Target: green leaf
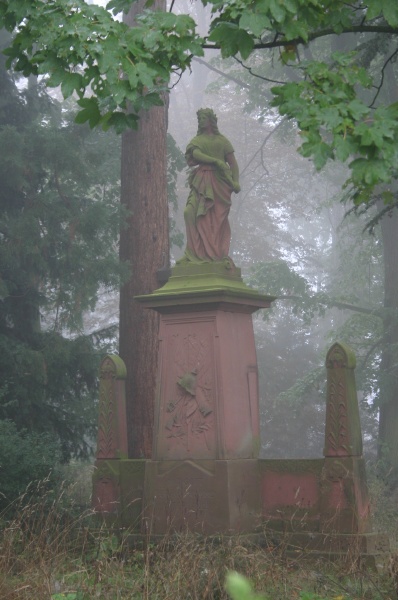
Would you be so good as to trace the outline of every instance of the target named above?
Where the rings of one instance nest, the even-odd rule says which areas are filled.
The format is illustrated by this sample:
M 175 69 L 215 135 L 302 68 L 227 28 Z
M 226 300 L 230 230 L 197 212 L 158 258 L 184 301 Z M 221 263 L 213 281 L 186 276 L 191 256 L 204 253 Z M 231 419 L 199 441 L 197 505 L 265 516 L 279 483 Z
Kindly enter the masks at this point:
M 333 152 L 331 147 L 323 141 L 318 134 L 310 137 L 299 149 L 301 154 L 306 157 L 311 157 L 313 161 L 315 168 L 319 170 L 324 167 L 329 158 L 333 158 Z
M 333 129 L 337 128 L 341 124 L 342 118 L 341 114 L 337 107 L 331 106 L 320 111 L 320 119 L 329 129 Z
M 334 145 L 336 158 L 342 162 L 344 162 L 353 154 L 358 151 L 358 147 L 353 143 L 351 139 L 347 139 L 340 135 L 336 135 L 334 138 Z
M 116 15 L 121 12 L 127 13 L 130 9 L 133 2 L 133 0 L 111 0 L 106 4 L 106 9 Z
M 368 126 L 364 124 L 362 126 L 357 128 L 356 132 L 360 137 L 360 142 L 362 146 L 372 146 L 374 145 L 380 148 L 382 148 L 385 142 L 385 139 L 382 132 L 375 126 Z
M 352 171 L 352 180 L 358 185 L 373 186 L 382 183 L 388 182 L 391 178 L 386 163 L 380 159 L 373 159 L 358 158 L 349 165 Z
M 282 23 L 284 20 L 286 15 L 286 11 L 283 5 L 278 1 L 280 0 L 270 0 L 270 11 L 277 23 Z
M 47 85 L 50 87 L 58 87 L 64 81 L 65 71 L 59 69 L 57 70 L 52 72 L 50 76 L 47 81 Z
M 296 19 L 297 12 L 299 9 L 299 4 L 301 3 L 296 1 L 298 0 L 283 0 L 282 2 L 285 9 L 291 13 Z
M 368 21 L 375 18 L 382 14 L 387 22 L 391 27 L 398 27 L 398 3 L 394 1 L 388 0 L 368 0 L 367 4 L 368 8 L 366 17 Z
M 382 12 L 387 22 L 393 27 L 398 27 L 398 4 L 389 0 L 383 0 Z
M 385 110 L 389 117 L 398 120 L 398 102 L 395 102 L 387 107 Z
M 124 112 L 116 111 L 111 114 L 111 115 L 107 120 L 105 130 L 112 126 L 118 134 L 122 133 L 124 131 L 129 127 L 129 123 L 127 119 L 127 115 Z
M 239 21 L 239 27 L 251 33 L 257 37 L 260 38 L 264 31 L 271 29 L 271 23 L 269 19 L 266 15 L 262 14 L 256 14 L 246 11 L 241 17 Z
M 237 32 L 239 28 L 236 24 L 230 23 L 226 23 L 220 22 L 214 27 L 209 36 L 209 41 L 212 41 L 225 47 L 231 46 L 232 48 L 236 47 L 235 41 L 235 37 Z
M 347 107 L 352 116 L 355 120 L 359 120 L 363 118 L 365 116 L 369 114 L 370 110 L 363 102 L 358 99 L 355 99 L 350 102 L 349 102 Z
M 61 83 L 61 90 L 63 95 L 65 99 L 71 96 L 75 89 L 79 95 L 81 93 L 82 85 L 82 76 L 77 73 L 70 73 L 64 72 L 63 79 Z
M 84 98 L 79 100 L 78 103 L 83 109 L 76 114 L 75 121 L 76 123 L 80 124 L 84 123 L 88 121 L 91 128 L 95 126 L 99 123 L 101 119 L 101 115 L 98 104 L 98 100 L 94 97 L 90 98 Z
M 247 59 L 250 55 L 253 49 L 254 45 L 254 40 L 245 30 L 239 29 L 237 38 L 238 50 L 241 55 L 243 59 Z
M 308 27 L 306 23 L 302 21 L 290 20 L 284 25 L 285 36 L 287 41 L 291 40 L 302 39 L 306 42 L 308 39 Z
M 236 572 L 231 572 L 227 574 L 226 583 L 226 590 L 233 600 L 254 600 L 254 596 L 251 584 L 250 584 L 249 580 L 244 577 Z
M 219 23 L 213 30 L 209 36 L 209 40 L 218 43 L 223 57 L 233 56 L 239 52 L 244 59 L 248 58 L 254 46 L 254 39 L 244 30 L 239 28 L 236 24 L 230 23 Z

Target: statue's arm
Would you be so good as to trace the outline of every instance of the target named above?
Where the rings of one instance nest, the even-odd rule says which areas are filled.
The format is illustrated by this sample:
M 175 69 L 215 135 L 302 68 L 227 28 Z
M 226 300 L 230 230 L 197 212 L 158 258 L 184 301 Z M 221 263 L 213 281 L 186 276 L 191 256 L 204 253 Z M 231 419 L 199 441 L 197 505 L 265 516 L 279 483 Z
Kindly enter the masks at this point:
M 226 154 L 226 161 L 230 167 L 232 176 L 232 179 L 234 183 L 234 190 L 236 194 L 240 191 L 239 178 L 239 168 L 235 156 L 233 152 Z
M 220 162 L 218 159 L 212 156 L 206 154 L 197 148 L 196 148 L 191 152 L 192 156 L 197 163 L 212 164 L 216 164 Z

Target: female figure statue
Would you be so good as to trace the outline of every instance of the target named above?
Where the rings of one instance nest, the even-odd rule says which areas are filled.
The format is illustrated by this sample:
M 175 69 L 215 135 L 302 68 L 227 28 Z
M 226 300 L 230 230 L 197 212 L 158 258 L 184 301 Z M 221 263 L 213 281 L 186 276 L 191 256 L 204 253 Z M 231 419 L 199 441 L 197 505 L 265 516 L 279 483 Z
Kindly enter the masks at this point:
M 231 233 L 228 217 L 230 209 L 232 192 L 238 193 L 240 189 L 239 182 L 239 170 L 232 145 L 226 137 L 220 134 L 217 125 L 217 118 L 212 109 L 207 108 L 198 110 L 198 134 L 189 142 L 185 155 L 189 166 L 195 167 L 189 177 L 190 192 L 184 214 L 187 236 L 187 244 L 184 256 L 178 263 L 198 263 L 214 261 L 221 261 L 228 257 Z

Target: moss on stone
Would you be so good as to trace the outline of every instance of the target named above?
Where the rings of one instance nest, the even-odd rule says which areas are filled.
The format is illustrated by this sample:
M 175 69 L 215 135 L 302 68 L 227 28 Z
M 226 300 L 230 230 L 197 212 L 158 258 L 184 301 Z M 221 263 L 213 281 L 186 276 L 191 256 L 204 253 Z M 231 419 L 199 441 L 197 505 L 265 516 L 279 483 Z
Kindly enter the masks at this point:
M 261 294 L 256 290 L 248 286 L 243 282 L 240 270 L 232 264 L 227 265 L 225 261 L 208 263 L 176 265 L 172 270 L 172 275 L 164 286 L 147 295 L 136 296 L 135 300 L 154 308 L 171 302 L 177 306 L 187 300 L 202 304 L 217 301 L 230 301 L 235 302 L 239 299 L 247 300 L 257 308 L 268 307 L 275 297 Z

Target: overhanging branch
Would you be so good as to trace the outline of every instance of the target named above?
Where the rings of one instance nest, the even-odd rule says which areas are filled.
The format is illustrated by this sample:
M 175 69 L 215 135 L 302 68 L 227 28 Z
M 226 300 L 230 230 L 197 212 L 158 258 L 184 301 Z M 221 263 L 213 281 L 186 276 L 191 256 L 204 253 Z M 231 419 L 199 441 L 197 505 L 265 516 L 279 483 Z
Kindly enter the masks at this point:
M 328 28 L 314 32 L 308 35 L 308 40 L 300 38 L 289 40 L 279 37 L 269 42 L 258 42 L 254 44 L 253 49 L 270 49 L 279 47 L 305 45 L 316 39 L 332 35 L 341 35 L 345 33 L 380 33 L 394 35 L 398 35 L 398 28 L 385 25 L 358 25 L 345 28 L 344 30 L 338 33 L 331 28 Z M 206 42 L 201 46 L 205 49 L 216 50 L 220 50 L 220 45 Z
M 318 301 L 320 305 L 326 306 L 328 308 L 337 308 L 343 310 L 348 310 L 359 313 L 364 314 L 376 316 L 382 318 L 380 309 L 369 308 L 353 304 L 337 301 L 332 299 L 328 301 L 324 300 L 325 301 L 320 300 Z M 282 296 L 277 296 L 275 300 L 295 300 L 293 301 L 303 300 L 302 296 L 292 295 L 286 295 Z M 314 296 L 313 300 L 317 300 Z

